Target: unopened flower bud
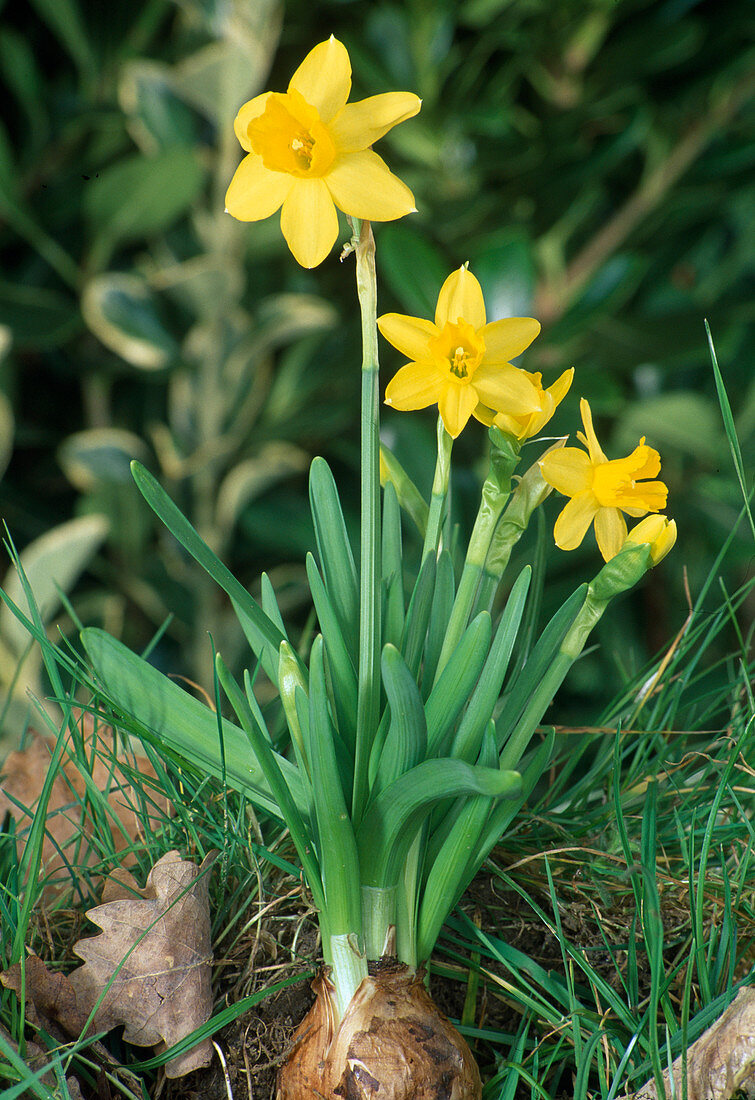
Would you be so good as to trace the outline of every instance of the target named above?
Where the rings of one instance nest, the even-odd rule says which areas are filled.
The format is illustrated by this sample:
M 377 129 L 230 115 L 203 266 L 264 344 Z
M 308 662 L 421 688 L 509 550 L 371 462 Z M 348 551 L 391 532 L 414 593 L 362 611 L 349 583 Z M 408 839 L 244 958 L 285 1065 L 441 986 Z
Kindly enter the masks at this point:
M 624 545 L 630 544 L 637 545 L 644 544 L 650 547 L 651 563 L 654 567 L 668 554 L 675 544 L 677 535 L 677 528 L 674 520 L 670 520 L 663 514 L 651 514 L 639 522 L 628 534 Z

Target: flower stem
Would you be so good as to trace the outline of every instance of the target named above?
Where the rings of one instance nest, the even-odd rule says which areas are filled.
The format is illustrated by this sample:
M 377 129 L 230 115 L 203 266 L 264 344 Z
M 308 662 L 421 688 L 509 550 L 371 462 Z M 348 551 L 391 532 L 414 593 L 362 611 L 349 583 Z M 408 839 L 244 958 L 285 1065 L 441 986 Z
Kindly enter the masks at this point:
M 491 454 L 489 473 L 483 485 L 480 505 L 468 546 L 466 558 L 435 675 L 436 682 L 462 636 L 467 625 L 487 556 L 499 519 L 510 494 L 511 476 L 518 460 L 518 448 L 499 433 L 494 437 L 491 432 L 493 447 Z
M 450 474 L 450 462 L 453 439 L 446 431 L 442 419 L 438 416 L 437 429 L 437 457 L 431 499 L 422 554 L 422 562 L 431 553 L 437 554 L 440 541 L 441 528 L 444 521 Z
M 368 794 L 368 767 L 371 747 L 379 719 L 381 626 L 380 617 L 381 534 L 380 522 L 379 437 L 379 392 L 377 326 L 377 291 L 375 267 L 375 245 L 370 223 L 353 219 L 355 246 L 357 289 L 361 312 L 363 355 L 362 364 L 361 429 L 361 516 L 359 660 L 356 744 L 352 804 L 352 820 L 357 828 Z
M 363 885 L 361 889 L 362 897 L 363 931 L 366 957 L 370 960 L 382 958 L 388 937 L 389 929 L 396 924 L 396 900 L 397 890 L 395 886 L 377 887 Z

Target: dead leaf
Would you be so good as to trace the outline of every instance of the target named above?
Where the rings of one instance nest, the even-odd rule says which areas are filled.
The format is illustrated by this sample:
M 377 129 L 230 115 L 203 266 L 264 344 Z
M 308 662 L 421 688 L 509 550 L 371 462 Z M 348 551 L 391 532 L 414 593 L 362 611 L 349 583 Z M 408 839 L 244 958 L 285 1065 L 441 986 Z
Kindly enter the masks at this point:
M 124 887 L 123 896 L 87 911 L 88 918 L 102 929 L 102 935 L 78 941 L 73 950 L 85 963 L 70 975 L 80 1010 L 90 1011 L 104 992 L 94 1018 L 94 1027 L 106 1030 L 125 1024 L 124 1040 L 139 1046 L 158 1046 L 159 1051 L 173 1045 L 209 1019 L 212 1010 L 210 925 L 207 870 L 215 855 L 207 857 L 200 868 L 173 851 L 162 857 L 151 870 L 141 898 Z M 213 1054 L 209 1038 L 165 1064 L 167 1077 L 178 1077 L 209 1064 Z
M 59 771 L 54 780 L 47 810 L 46 834 L 43 842 L 41 876 L 48 878 L 47 896 L 71 884 L 66 862 L 79 866 L 90 866 L 100 858 L 98 849 L 90 843 L 94 830 L 94 823 L 85 808 L 86 784 L 74 756 L 69 733 L 67 748 Z M 127 768 L 118 758 L 116 743 L 112 727 L 96 722 L 91 714 L 85 713 L 79 719 L 84 751 L 91 762 L 91 774 L 95 785 L 108 795 L 108 803 L 114 818 L 111 822 L 115 851 L 123 851 L 143 835 L 143 826 L 133 807 L 137 803 Z M 28 747 L 7 755 L 0 784 L 0 819 L 8 810 L 17 822 L 17 835 L 22 841 L 28 833 L 49 767 L 55 740 L 34 733 Z M 148 780 L 157 780 L 157 775 L 147 759 L 139 759 L 138 770 Z M 155 794 L 156 813 L 170 811 L 165 797 Z M 81 837 L 84 841 L 77 850 L 76 845 Z
M 735 1094 L 751 1098 L 755 1097 L 755 987 L 751 986 L 740 990 L 733 1002 L 722 1015 L 687 1051 L 687 1100 L 730 1100 Z M 682 1056 L 673 1062 L 674 1089 L 670 1088 L 669 1071 L 664 1072 L 665 1097 L 682 1096 Z M 632 1100 L 657 1100 L 658 1094 L 654 1082 L 650 1081 L 632 1096 Z
M 25 990 L 26 1006 L 26 1019 L 33 1027 L 43 1027 L 50 1032 L 52 1024 L 57 1025 L 68 1036 L 78 1036 L 84 1029 L 89 1013 L 81 1010 L 77 1001 L 77 996 L 68 976 L 61 972 L 49 970 L 41 959 L 32 954 L 24 959 L 24 975 L 20 963 L 15 964 L 0 974 L 0 982 L 4 987 L 13 991 L 21 999 L 22 984 Z

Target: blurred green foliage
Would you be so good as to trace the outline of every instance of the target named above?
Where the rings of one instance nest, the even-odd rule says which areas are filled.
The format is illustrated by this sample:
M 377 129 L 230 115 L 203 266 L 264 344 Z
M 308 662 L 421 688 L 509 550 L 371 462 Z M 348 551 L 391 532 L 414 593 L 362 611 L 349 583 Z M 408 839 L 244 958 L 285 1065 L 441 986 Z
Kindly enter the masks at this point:
M 376 230 L 382 309 L 429 315 L 444 277 L 466 259 L 484 286 L 490 317 L 532 313 L 543 321 L 543 333 L 521 364 L 551 381 L 567 366 L 576 366 L 575 387 L 552 424 L 553 435 L 577 430 L 579 396 L 590 398 L 608 455 L 626 454 L 643 434 L 660 450 L 681 539 L 672 559 L 604 626 L 603 651 L 582 661 L 572 682 L 578 711 L 585 697 L 613 693 L 617 666 L 638 666 L 681 625 L 686 610 L 681 566 L 694 593 L 742 506 L 719 413 L 702 320 L 709 317 L 747 468 L 755 465 L 755 384 L 751 365 L 754 167 L 752 8 L 738 0 L 410 0 L 398 4 L 365 0 L 143 0 L 33 0 L 0 4 L 0 90 L 5 108 L 0 133 L 0 454 L 2 513 L 20 549 L 54 529 L 61 588 L 76 587 L 75 613 L 141 647 L 174 611 L 158 656 L 180 672 L 207 680 L 209 631 L 230 662 L 240 641 L 218 596 L 152 520 L 131 483 L 127 462 L 134 456 L 152 467 L 206 539 L 252 587 L 261 569 L 274 569 L 281 597 L 306 612 L 301 560 L 310 542 L 305 473 L 312 454 L 325 453 L 356 500 L 359 347 L 353 275 L 334 255 L 314 273 L 295 267 L 274 220 L 246 226 L 223 214 L 223 194 L 241 154 L 231 127 L 238 105 L 266 87 L 282 89 L 306 51 L 332 31 L 347 45 L 354 69 L 354 99 L 398 87 L 423 97 L 422 114 L 385 137 L 383 154 L 415 191 L 419 214 Z M 386 412 L 385 437 L 420 485 L 430 484 L 435 434 L 432 415 Z M 456 509 L 463 527 L 476 509 L 477 471 L 485 435 L 471 426 L 457 443 Z M 570 555 L 547 550 L 553 583 L 542 613 L 559 604 L 598 552 L 588 543 Z M 751 565 L 745 531 L 728 558 L 733 589 Z M 0 665 L 15 669 L 19 643 L 0 624 Z M 69 527 L 71 518 L 102 514 L 109 526 Z M 401 362 L 385 347 L 385 380 Z

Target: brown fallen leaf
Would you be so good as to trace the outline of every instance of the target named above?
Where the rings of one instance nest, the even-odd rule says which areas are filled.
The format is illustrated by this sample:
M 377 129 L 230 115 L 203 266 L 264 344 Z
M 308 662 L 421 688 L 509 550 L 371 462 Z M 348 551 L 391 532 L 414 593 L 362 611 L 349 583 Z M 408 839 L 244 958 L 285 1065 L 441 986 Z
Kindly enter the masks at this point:
M 755 987 L 751 986 L 740 990 L 733 1002 L 722 1015 L 687 1051 L 687 1100 L 729 1100 L 736 1095 L 755 1099 Z M 680 1055 L 671 1066 L 675 1085 L 672 1089 L 668 1070 L 663 1073 L 665 1097 L 682 1096 L 682 1059 Z M 654 1081 L 650 1081 L 631 1096 L 631 1100 L 657 1100 L 658 1094 Z M 630 1100 L 627 1095 L 618 1100 Z
M 43 842 L 41 876 L 48 878 L 47 895 L 53 894 L 71 884 L 66 862 L 79 866 L 90 866 L 99 859 L 99 850 L 90 842 L 94 832 L 94 824 L 88 812 L 81 809 L 85 803 L 86 783 L 75 760 L 69 734 L 67 749 L 53 784 L 47 810 L 46 834 Z M 112 727 L 96 722 L 91 714 L 85 713 L 78 718 L 85 754 L 92 760 L 91 773 L 95 785 L 108 795 L 108 803 L 114 819 L 111 823 L 115 850 L 123 851 L 143 835 L 143 826 L 133 807 L 136 802 L 128 771 L 118 759 Z M 22 841 L 28 833 L 49 767 L 55 740 L 34 733 L 27 748 L 9 754 L 4 762 L 0 782 L 0 819 L 8 810 L 17 823 L 17 837 Z M 147 759 L 140 759 L 139 771 L 148 781 L 157 779 L 155 771 Z M 169 805 L 163 796 L 154 795 L 158 813 L 169 812 Z M 84 841 L 77 847 L 80 837 Z
M 32 954 L 24 959 L 24 974 L 19 962 L 0 974 L 0 982 L 4 987 L 13 991 L 20 999 L 23 985 L 25 990 L 26 1008 L 26 1019 L 34 1027 L 43 1027 L 48 1031 L 52 1030 L 50 1025 L 55 1025 L 70 1037 L 78 1036 L 84 1029 L 89 1013 L 80 1009 L 75 991 L 68 976 L 61 972 L 49 970 L 40 958 Z
M 208 856 L 200 867 L 171 851 L 158 860 L 149 875 L 141 898 L 125 888 L 122 896 L 87 911 L 88 918 L 102 929 L 102 935 L 77 941 L 73 950 L 85 963 L 69 975 L 80 1011 L 89 1012 L 104 993 L 94 1016 L 94 1027 L 106 1030 L 125 1024 L 124 1040 L 142 1046 L 170 1047 L 209 1019 L 212 1009 L 210 923 L 208 889 L 208 871 L 215 854 Z M 213 1050 L 209 1038 L 165 1064 L 166 1076 L 175 1078 L 210 1064 Z

